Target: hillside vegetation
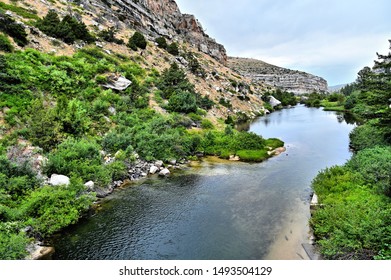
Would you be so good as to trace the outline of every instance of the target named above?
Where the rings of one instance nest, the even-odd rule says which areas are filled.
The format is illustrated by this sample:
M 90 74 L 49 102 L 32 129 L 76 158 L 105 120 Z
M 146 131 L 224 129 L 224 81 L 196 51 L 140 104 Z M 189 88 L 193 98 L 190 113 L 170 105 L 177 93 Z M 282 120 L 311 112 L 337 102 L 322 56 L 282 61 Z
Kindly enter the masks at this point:
M 27 253 L 26 246 L 34 240 L 43 240 L 67 226 L 75 223 L 96 201 L 96 193 L 84 184 L 90 180 L 99 188 L 106 188 L 112 181 L 129 179 L 129 169 L 141 160 L 149 162 L 196 159 L 196 155 L 215 155 L 225 158 L 239 155 L 243 160 L 261 161 L 271 156 L 270 150 L 285 145 L 282 141 L 275 139 L 265 139 L 253 133 L 239 132 L 232 127 L 236 120 L 252 118 L 264 112 L 259 84 L 253 84 L 204 54 L 183 43 L 171 42 L 162 37 L 153 42 L 141 33 L 130 29 L 119 33 L 110 26 L 100 31 L 89 28 L 84 22 L 70 14 L 64 16 L 51 9 L 44 15 L 9 1 L 0 4 L 0 251 L 0 259 L 23 259 Z M 52 174 L 60 174 L 70 178 L 69 184 L 51 185 L 47 182 Z M 78 6 L 71 6 L 77 11 L 82 8 Z
M 312 185 L 319 198 L 319 202 L 322 206 L 315 211 L 311 219 L 311 223 L 323 256 L 328 259 L 391 259 L 391 99 L 391 53 L 385 56 L 378 54 L 378 60 L 373 68 L 366 67 L 358 73 L 357 82 L 342 89 L 340 95 L 334 94 L 335 100 L 342 109 L 353 112 L 362 124 L 354 129 L 349 137 L 354 153 L 352 159 L 342 166 L 335 166 L 322 171 L 314 180 Z M 320 106 L 322 97 L 313 95 L 312 100 Z

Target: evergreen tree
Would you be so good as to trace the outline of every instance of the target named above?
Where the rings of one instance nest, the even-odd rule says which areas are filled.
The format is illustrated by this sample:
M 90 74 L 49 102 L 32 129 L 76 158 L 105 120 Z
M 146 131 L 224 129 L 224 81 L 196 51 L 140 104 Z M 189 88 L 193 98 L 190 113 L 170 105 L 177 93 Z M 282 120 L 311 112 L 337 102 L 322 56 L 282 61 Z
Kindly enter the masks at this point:
M 137 31 L 133 34 L 133 35 L 129 40 L 128 44 L 127 44 L 132 50 L 137 51 L 138 48 L 145 49 L 146 49 L 147 45 L 147 42 L 144 36 L 144 35 Z

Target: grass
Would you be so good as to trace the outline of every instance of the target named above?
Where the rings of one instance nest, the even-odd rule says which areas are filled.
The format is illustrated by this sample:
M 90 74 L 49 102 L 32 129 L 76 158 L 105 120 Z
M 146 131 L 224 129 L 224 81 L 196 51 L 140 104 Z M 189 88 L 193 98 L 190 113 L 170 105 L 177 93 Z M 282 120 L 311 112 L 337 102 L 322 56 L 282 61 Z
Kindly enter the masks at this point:
M 270 156 L 267 152 L 267 150 L 240 150 L 238 151 L 237 151 L 236 155 L 239 156 L 240 160 L 248 162 L 261 162 L 269 158 Z
M 36 11 L 27 10 L 27 9 L 13 5 L 5 4 L 7 3 L 0 2 L 0 9 L 7 10 L 8 10 L 17 14 L 25 18 L 30 19 L 38 20 L 40 19 L 38 15 L 37 16 Z

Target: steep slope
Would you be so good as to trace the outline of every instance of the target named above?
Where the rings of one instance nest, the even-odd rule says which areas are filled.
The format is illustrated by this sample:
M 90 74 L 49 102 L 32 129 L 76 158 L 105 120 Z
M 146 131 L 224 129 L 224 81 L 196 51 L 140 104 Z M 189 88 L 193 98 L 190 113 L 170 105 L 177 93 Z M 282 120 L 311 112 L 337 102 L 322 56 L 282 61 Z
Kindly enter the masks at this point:
M 242 75 L 254 81 L 261 82 L 274 87 L 280 88 L 284 90 L 298 95 L 313 92 L 325 92 L 328 90 L 327 81 L 322 78 L 305 72 L 292 70 L 269 64 L 260 60 L 245 58 L 229 57 L 228 62 L 229 67 L 233 69 Z

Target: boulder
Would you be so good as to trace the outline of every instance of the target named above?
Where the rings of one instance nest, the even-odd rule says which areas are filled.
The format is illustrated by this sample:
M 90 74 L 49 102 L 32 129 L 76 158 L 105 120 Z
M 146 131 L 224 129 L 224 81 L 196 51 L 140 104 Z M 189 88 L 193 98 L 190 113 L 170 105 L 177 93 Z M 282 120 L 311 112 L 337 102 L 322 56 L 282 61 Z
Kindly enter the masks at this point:
M 270 104 L 273 108 L 281 104 L 281 101 L 277 100 L 274 96 L 270 96 L 269 102 Z
M 157 166 L 153 165 L 152 165 L 149 170 L 150 175 L 151 174 L 155 174 L 159 169 Z
M 169 175 L 170 175 L 170 171 L 166 168 L 165 168 L 159 172 L 159 176 L 161 176 L 165 177 Z
M 128 88 L 132 83 L 131 81 L 122 76 L 116 77 L 118 76 L 112 76 L 110 77 L 109 78 L 110 82 L 104 85 L 102 85 L 106 88 L 114 89 L 117 90 L 122 91 Z
M 87 189 L 91 191 L 94 190 L 95 185 L 93 181 L 89 181 L 84 184 L 87 188 Z
M 70 184 L 70 178 L 64 175 L 52 174 L 49 181 L 49 184 L 53 186 L 63 185 L 67 185 L 66 186 Z
M 154 165 L 158 167 L 159 168 L 161 168 L 163 165 L 163 161 L 159 160 L 157 161 L 156 161 Z

